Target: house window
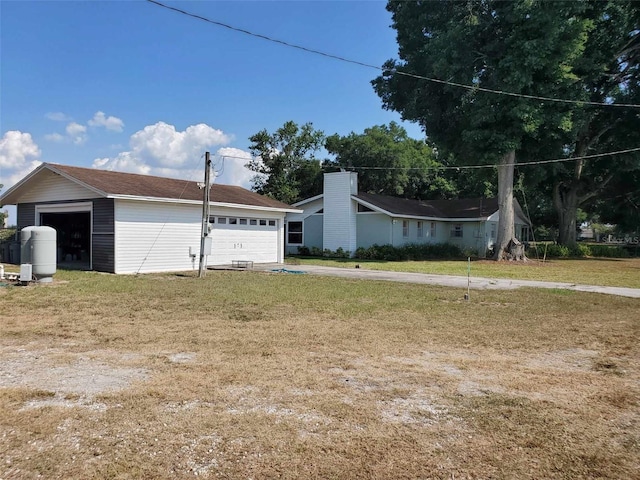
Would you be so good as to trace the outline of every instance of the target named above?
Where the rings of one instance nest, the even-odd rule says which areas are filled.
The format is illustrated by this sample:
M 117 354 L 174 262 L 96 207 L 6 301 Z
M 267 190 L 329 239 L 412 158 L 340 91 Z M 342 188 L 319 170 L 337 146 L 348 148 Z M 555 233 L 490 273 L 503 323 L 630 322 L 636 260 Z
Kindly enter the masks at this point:
M 274 220 L 269 220 L 269 226 L 276 226 L 276 221 Z
M 424 230 L 423 223 L 422 221 L 418 221 L 417 224 L 417 237 L 419 238 L 423 238 L 424 234 Z
M 239 219 L 236 218 L 230 218 L 229 220 L 229 224 L 231 225 L 235 225 L 237 224 L 237 220 Z
M 247 225 L 247 219 L 239 219 L 239 224 L 242 225 Z
M 430 225 L 430 237 L 435 238 L 436 236 L 436 222 L 431 222 Z
M 463 236 L 463 225 L 461 224 L 452 224 L 451 229 L 451 237 L 458 238 L 462 238 Z
M 251 219 L 249 220 L 250 224 L 251 225 L 255 225 L 253 226 L 257 225 L 257 220 L 255 219 Z
M 218 224 L 226 224 L 227 222 L 227 218 L 225 217 L 218 217 Z
M 497 225 L 493 224 L 491 226 L 491 239 L 495 239 L 496 235 L 496 226 Z
M 299 221 L 288 222 L 288 233 L 287 240 L 288 244 L 294 244 L 303 245 L 303 222 Z
M 267 222 L 266 224 L 266 220 L 262 219 L 260 219 L 259 222 L 260 226 L 266 226 Z
M 403 237 L 408 237 L 409 235 L 409 221 L 407 220 L 403 220 L 402 225 L 402 233 Z

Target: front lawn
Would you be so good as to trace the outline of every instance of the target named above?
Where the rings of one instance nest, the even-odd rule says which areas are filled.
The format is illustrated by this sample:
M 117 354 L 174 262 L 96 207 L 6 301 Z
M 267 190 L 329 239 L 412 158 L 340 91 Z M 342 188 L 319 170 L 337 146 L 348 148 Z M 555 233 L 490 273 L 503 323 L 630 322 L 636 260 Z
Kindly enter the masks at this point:
M 431 286 L 259 272 L 210 272 L 201 280 L 192 273 L 131 276 L 61 271 L 52 284 L 0 288 L 0 478 L 290 478 L 381 479 L 404 478 L 635 478 L 640 460 L 640 343 L 637 299 L 555 290 L 479 291 L 466 303 L 460 290 Z

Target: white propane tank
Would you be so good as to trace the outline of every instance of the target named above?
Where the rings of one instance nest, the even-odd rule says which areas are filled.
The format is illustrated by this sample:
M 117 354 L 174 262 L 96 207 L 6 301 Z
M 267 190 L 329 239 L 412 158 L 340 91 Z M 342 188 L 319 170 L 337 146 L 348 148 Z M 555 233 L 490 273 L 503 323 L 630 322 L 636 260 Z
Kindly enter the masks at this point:
M 21 263 L 30 263 L 32 266 L 32 273 L 38 282 L 48 283 L 53 281 L 53 276 L 56 272 L 57 247 L 56 242 L 56 230 L 50 227 L 42 226 L 32 226 L 21 229 Z

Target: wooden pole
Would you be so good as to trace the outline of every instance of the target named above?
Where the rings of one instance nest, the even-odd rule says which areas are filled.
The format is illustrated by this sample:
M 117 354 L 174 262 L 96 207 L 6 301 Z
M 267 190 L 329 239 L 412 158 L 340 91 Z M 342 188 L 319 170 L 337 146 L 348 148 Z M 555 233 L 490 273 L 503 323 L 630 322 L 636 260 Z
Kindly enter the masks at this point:
M 200 252 L 199 263 L 199 272 L 198 277 L 202 279 L 205 275 L 206 260 L 205 249 L 205 240 L 208 235 L 209 214 L 210 208 L 210 170 L 211 166 L 210 153 L 206 151 L 205 156 L 205 176 L 203 198 L 203 208 L 201 232 Z

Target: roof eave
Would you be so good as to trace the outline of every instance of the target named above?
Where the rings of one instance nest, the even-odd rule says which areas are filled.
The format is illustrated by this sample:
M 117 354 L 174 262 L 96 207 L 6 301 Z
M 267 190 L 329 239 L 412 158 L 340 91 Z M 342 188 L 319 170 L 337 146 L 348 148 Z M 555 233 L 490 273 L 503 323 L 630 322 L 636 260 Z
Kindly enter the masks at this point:
M 324 194 L 320 194 L 313 197 L 308 198 L 292 204 L 292 206 L 297 206 L 306 204 L 322 198 L 324 197 Z
M 58 169 L 54 166 L 49 164 L 43 164 L 51 171 L 75 183 L 96 193 L 101 196 L 107 197 L 108 193 L 79 180 L 75 177 L 70 175 L 65 172 Z
M 202 201 L 198 200 L 180 199 L 160 197 L 139 196 L 118 194 L 116 195 L 108 195 L 108 198 L 137 201 L 141 201 L 165 203 L 174 203 L 196 205 L 202 205 Z M 241 208 L 251 210 L 291 213 L 302 213 L 303 211 L 298 209 L 290 208 L 271 207 L 255 205 L 231 203 L 225 202 L 210 202 L 210 206 L 220 207 Z
M 45 168 L 46 168 L 47 164 L 43 163 L 37 167 L 33 170 L 25 177 L 6 191 L 4 194 L 0 195 L 0 205 L 15 205 L 18 203 L 13 199 L 11 198 L 13 194 L 17 192 L 23 185 Z

